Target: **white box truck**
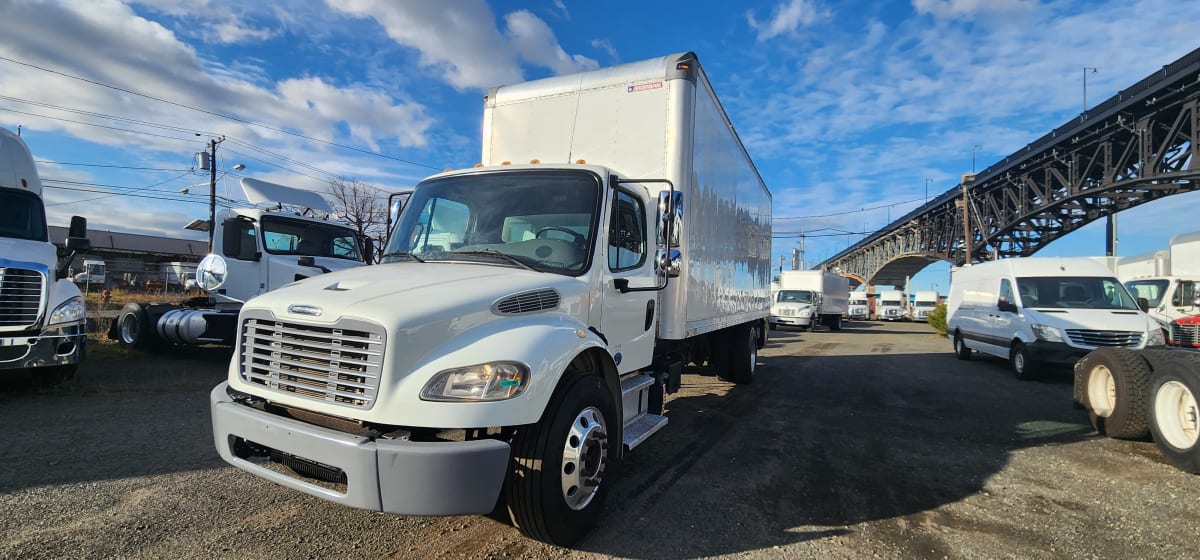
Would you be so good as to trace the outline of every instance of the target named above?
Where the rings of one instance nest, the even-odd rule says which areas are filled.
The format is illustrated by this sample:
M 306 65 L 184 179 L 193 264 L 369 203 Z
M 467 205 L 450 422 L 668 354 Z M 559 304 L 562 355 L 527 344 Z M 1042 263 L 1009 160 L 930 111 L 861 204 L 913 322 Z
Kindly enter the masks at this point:
M 443 515 L 490 512 L 501 502 L 524 535 L 568 546 L 595 525 L 616 474 L 615 463 L 667 423 L 665 400 L 679 388 L 683 365 L 708 363 L 718 374 L 740 384 L 752 382 L 769 312 L 771 197 L 694 55 L 687 52 L 590 72 L 495 88 L 485 97 L 482 166 L 432 176 L 419 183 L 393 229 L 380 264 L 298 282 L 249 300 L 241 310 L 238 342 L 227 380 L 210 393 L 215 445 L 224 460 L 257 476 L 340 504 L 396 514 Z
M 776 293 L 772 302 L 769 320 L 772 329 L 781 325 L 797 327 L 810 330 L 819 324 L 827 326 L 832 330 L 841 331 L 842 317 L 848 310 L 849 280 L 839 275 L 819 270 L 794 270 L 780 272 L 780 290 Z
M 848 293 L 848 309 L 847 314 L 849 319 L 858 320 L 868 320 L 870 315 L 869 295 L 864 291 L 854 291 Z
M 1165 344 L 1163 334 L 1157 323 L 1138 308 L 1136 301 L 1105 265 L 1088 258 L 1025 258 L 1004 259 L 955 269 L 952 274 L 951 288 L 947 303 L 947 330 L 953 340 L 954 350 L 959 359 L 970 359 L 973 350 L 1009 360 L 1012 370 L 1019 379 L 1033 379 L 1041 363 L 1072 363 L 1098 347 L 1123 347 L 1137 349 Z
M 928 322 L 928 316 L 936 307 L 940 297 L 937 291 L 926 291 L 922 290 L 915 292 L 914 302 L 910 312 L 910 317 L 912 321 Z
M 107 335 L 126 347 L 151 352 L 158 352 L 177 345 L 209 344 L 233 345 L 237 337 L 237 317 L 243 303 L 254 296 L 306 278 L 366 264 L 355 229 L 328 218 L 329 205 L 318 193 L 251 178 L 241 178 L 241 185 L 250 205 L 223 209 L 217 213 L 212 252 L 195 265 L 197 285 L 208 294 L 175 303 L 126 303 Z M 186 288 L 186 263 L 163 263 L 157 282 L 161 290 Z M 188 228 L 207 232 L 208 220 L 196 220 Z
M 907 318 L 905 306 L 904 295 L 900 290 L 888 290 L 881 292 L 878 296 L 876 311 L 877 319 L 883 321 L 899 321 Z
M 81 292 L 68 275 L 67 264 L 74 259 L 76 251 L 85 251 L 91 247 L 86 237 L 86 221 L 78 215 L 72 218 L 66 245 L 72 255 L 58 263 L 57 248 L 50 242 L 42 197 L 43 188 L 30 151 L 19 135 L 0 128 L 0 371 L 19 371 L 31 373 L 36 383 L 49 384 L 71 377 L 84 357 L 86 348 L 86 311 Z
M 1144 303 L 1146 312 L 1169 332 L 1169 327 L 1174 320 L 1200 313 L 1200 293 L 1195 289 L 1200 280 L 1200 231 L 1173 236 L 1170 241 L 1168 249 L 1142 255 L 1122 258 L 1117 261 L 1117 276 L 1140 303 Z

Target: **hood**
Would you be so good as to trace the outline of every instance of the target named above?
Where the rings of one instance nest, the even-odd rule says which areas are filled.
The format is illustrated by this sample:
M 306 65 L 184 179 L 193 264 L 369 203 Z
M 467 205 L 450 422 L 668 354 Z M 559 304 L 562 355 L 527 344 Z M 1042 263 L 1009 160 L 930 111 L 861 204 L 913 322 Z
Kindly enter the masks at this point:
M 400 262 L 361 267 L 312 277 L 255 297 L 245 303 L 245 308 L 268 308 L 280 319 L 290 318 L 309 323 L 333 323 L 342 317 L 354 317 L 382 324 L 390 330 L 412 328 L 449 317 L 465 320 L 482 312 L 491 316 L 491 307 L 497 300 L 513 294 L 544 288 L 556 289 L 565 304 L 573 294 L 584 291 L 584 283 L 574 278 L 512 268 L 476 264 Z M 298 314 L 288 311 L 294 305 L 309 306 L 308 313 Z
M 47 242 L 5 237 L 0 237 L 0 257 L 11 262 L 22 263 L 33 263 L 41 265 L 50 270 L 52 275 L 57 263 L 57 257 L 56 250 L 53 244 Z
M 1063 329 L 1141 332 L 1145 333 L 1150 327 L 1152 319 L 1141 311 L 1101 309 L 1048 309 L 1026 308 L 1021 311 L 1032 322 Z

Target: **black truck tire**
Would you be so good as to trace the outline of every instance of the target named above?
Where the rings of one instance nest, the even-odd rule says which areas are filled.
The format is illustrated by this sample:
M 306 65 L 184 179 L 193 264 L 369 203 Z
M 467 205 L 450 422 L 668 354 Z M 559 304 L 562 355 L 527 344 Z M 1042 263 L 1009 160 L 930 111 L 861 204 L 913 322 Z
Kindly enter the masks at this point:
M 1191 360 L 1190 364 L 1182 360 L 1172 360 L 1162 364 L 1152 375 L 1149 392 L 1149 425 L 1155 444 L 1169 464 L 1181 470 L 1194 474 L 1200 474 L 1200 360 Z
M 972 349 L 966 346 L 964 340 L 960 331 L 956 330 L 953 339 L 953 347 L 957 359 L 962 360 L 970 360 L 972 356 Z
M 728 336 L 728 344 L 731 355 L 731 362 L 725 375 L 733 382 L 739 384 L 749 384 L 753 382 L 757 366 L 757 355 L 759 336 L 757 327 L 752 324 L 744 324 L 730 328 Z
M 151 316 L 144 304 L 136 303 L 127 303 L 120 312 L 115 323 L 117 339 L 123 347 L 147 352 L 156 352 L 163 348 L 164 342 L 159 335 L 154 322 L 157 318 Z
M 609 434 L 617 434 L 617 423 L 621 422 L 617 407 L 601 376 L 587 372 L 573 371 L 565 373 L 539 423 L 519 428 L 512 441 L 512 458 L 504 489 L 504 497 L 511 520 L 522 533 L 533 539 L 562 546 L 570 546 L 590 530 L 597 521 L 616 474 L 617 453 L 621 444 L 615 437 L 610 441 Z
M 1125 348 L 1101 348 L 1088 353 L 1080 363 L 1084 387 L 1081 393 L 1092 424 L 1098 433 L 1117 439 L 1144 439 L 1149 432 L 1146 409 L 1150 369 L 1145 359 L 1136 352 Z

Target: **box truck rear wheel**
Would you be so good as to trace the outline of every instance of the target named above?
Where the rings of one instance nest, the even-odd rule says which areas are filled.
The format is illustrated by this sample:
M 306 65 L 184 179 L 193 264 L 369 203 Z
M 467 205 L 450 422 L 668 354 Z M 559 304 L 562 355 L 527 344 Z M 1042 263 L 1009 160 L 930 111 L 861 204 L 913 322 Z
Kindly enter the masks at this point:
M 757 366 L 757 354 L 759 337 L 757 328 L 752 324 L 743 324 L 729 329 L 725 341 L 730 353 L 730 358 L 728 366 L 721 375 L 737 384 L 748 384 L 753 382 Z
M 1092 351 L 1081 360 L 1084 404 L 1092 424 L 1098 433 L 1117 439 L 1144 439 L 1148 432 L 1146 407 L 1150 370 L 1145 360 L 1134 351 L 1122 348 L 1103 348 Z
M 511 468 L 505 484 L 505 496 L 510 518 L 522 533 L 537 540 L 568 547 L 585 534 L 597 522 L 615 473 L 616 447 L 621 442 L 609 438 L 613 424 L 620 421 L 612 397 L 600 376 L 574 370 L 564 376 L 541 419 L 537 424 L 519 428 L 513 440 Z
M 1150 392 L 1150 428 L 1157 447 L 1169 463 L 1179 469 L 1194 474 L 1200 474 L 1200 405 L 1198 399 L 1200 392 L 1200 360 L 1196 360 L 1188 367 L 1178 362 L 1163 364 L 1154 374 Z

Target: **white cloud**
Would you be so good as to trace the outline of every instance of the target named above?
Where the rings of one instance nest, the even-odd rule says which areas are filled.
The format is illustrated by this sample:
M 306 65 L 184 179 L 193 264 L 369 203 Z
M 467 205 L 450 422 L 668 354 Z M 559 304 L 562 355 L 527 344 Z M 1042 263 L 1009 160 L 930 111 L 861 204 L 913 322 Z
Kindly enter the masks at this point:
M 549 68 L 557 74 L 563 74 L 599 68 L 596 61 L 581 55 L 568 55 L 558 44 L 553 32 L 545 22 L 528 11 L 521 10 L 508 14 L 505 18 L 507 29 L 507 35 L 513 47 L 523 60 L 536 65 Z
M 746 17 L 751 28 L 757 31 L 757 37 L 760 42 L 782 35 L 794 33 L 801 27 L 808 27 L 831 17 L 831 12 L 818 4 L 816 0 L 790 0 L 785 4 L 776 6 L 771 19 L 765 22 L 759 22 L 753 11 L 747 12 Z
M 977 16 L 1032 10 L 1037 8 L 1036 3 L 1031 0 L 912 0 L 913 9 L 919 14 L 929 14 L 941 18 L 948 18 L 971 19 Z

